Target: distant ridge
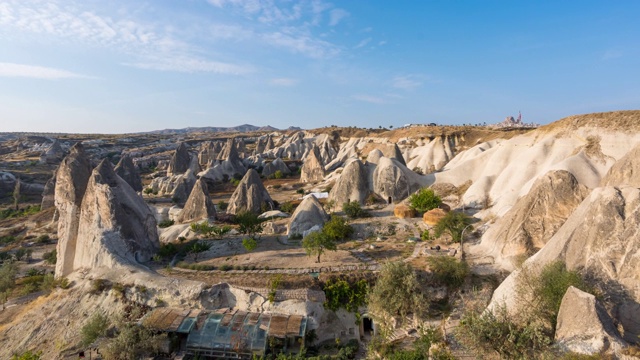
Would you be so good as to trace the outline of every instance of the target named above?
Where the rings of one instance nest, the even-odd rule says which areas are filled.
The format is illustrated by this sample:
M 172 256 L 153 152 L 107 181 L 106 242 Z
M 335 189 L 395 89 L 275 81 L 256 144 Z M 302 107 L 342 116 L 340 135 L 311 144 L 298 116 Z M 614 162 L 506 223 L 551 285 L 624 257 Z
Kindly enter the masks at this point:
M 190 127 L 179 129 L 171 129 L 157 130 L 146 132 L 142 132 L 149 134 L 183 134 L 201 132 L 239 132 L 243 133 L 245 132 L 268 131 L 279 131 L 281 130 L 268 125 L 260 127 L 254 125 L 246 124 L 232 127 Z M 301 130 L 301 128 L 292 126 L 284 130 Z

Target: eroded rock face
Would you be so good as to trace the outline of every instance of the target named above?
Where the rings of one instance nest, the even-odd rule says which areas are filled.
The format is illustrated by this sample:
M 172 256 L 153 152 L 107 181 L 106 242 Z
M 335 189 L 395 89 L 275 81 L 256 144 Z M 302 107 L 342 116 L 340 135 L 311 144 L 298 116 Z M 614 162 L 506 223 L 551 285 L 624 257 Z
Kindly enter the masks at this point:
M 321 228 L 328 219 L 329 217 L 318 200 L 312 195 L 305 198 L 296 209 L 292 215 L 290 223 L 288 224 L 287 231 L 289 237 L 296 235 L 302 235 L 312 228 L 317 226 Z
M 612 165 L 608 172 L 603 178 L 601 182 L 602 186 L 627 186 L 640 187 L 640 145 L 638 145 Z
M 595 296 L 571 286 L 567 290 L 562 300 L 557 320 L 555 340 L 559 347 L 565 351 L 588 355 L 601 354 L 618 351 L 626 345 L 622 340 L 611 319 L 602 305 L 596 300 Z
M 142 191 L 142 182 L 139 174 L 135 165 L 132 160 L 129 156 L 125 154 L 121 158 L 120 160 L 114 169 L 116 173 L 124 180 L 137 192 Z
M 579 184 L 576 178 L 569 171 L 557 170 L 548 173 L 536 181 L 529 193 L 523 197 L 483 235 L 481 249 L 495 258 L 497 263 L 510 270 L 514 268 L 513 260 L 523 254 L 532 255 L 545 245 L 587 195 L 589 191 L 584 185 Z
M 308 153 L 307 157 L 304 159 L 304 163 L 301 169 L 301 176 L 300 181 L 304 183 L 307 182 L 313 182 L 322 181 L 325 174 L 323 165 L 320 159 L 319 149 L 315 145 Z
M 291 171 L 281 158 L 276 159 L 270 163 L 264 166 L 262 173 L 263 177 L 268 177 L 276 173 L 276 171 L 281 171 L 282 175 L 287 175 L 291 174 Z
M 602 287 L 615 305 L 610 314 L 624 327 L 624 340 L 635 341 L 640 333 L 640 304 L 640 245 L 638 238 L 638 228 L 640 224 L 640 189 L 629 187 L 604 187 L 594 189 L 577 208 L 544 247 L 522 265 L 537 270 L 556 260 L 564 261 L 569 270 L 578 270 L 587 273 L 607 285 Z M 489 308 L 493 309 L 501 304 L 505 305 L 509 311 L 518 311 L 519 303 L 511 296 L 521 276 L 521 270 L 516 270 L 510 274 L 494 293 Z
M 42 195 L 41 210 L 45 210 L 51 208 L 55 206 L 55 196 L 56 176 L 56 172 L 54 172 L 52 177 L 49 179 L 45 185 Z
M 273 202 L 269 194 L 263 184 L 257 172 L 253 169 L 249 169 L 236 188 L 229 201 L 229 205 L 226 213 L 235 214 L 245 211 L 249 211 L 258 214 L 262 212 L 263 203 L 270 210 L 273 206 Z
M 215 219 L 216 214 L 215 207 L 209 195 L 208 188 L 204 180 L 202 179 L 198 179 L 195 184 L 183 209 L 178 217 L 178 221 L 182 223 L 208 219 Z
M 199 177 L 203 177 L 208 180 L 213 181 L 227 181 L 235 175 L 238 174 L 245 174 L 246 169 L 238 154 L 234 139 L 230 138 L 227 142 L 223 149 L 218 155 L 216 162 L 217 164 L 197 174 Z
M 378 160 L 378 164 L 373 174 L 373 192 L 380 196 L 388 202 L 397 202 L 405 198 L 422 187 L 427 184 L 427 179 L 415 173 L 394 159 L 383 157 Z
M 129 184 L 115 173 L 109 161 L 105 159 L 95 168 L 91 174 L 81 206 L 75 255 L 73 263 L 73 271 L 84 267 L 93 269 L 103 267 L 111 269 L 121 266 L 134 265 L 140 262 L 149 261 L 159 248 L 155 217 L 142 198 L 131 188 Z
M 175 151 L 168 165 L 167 170 L 167 176 L 178 175 L 182 174 L 188 170 L 190 163 L 190 156 L 185 143 L 181 143 Z
M 347 164 L 344 168 L 340 176 L 331 190 L 329 194 L 329 198 L 334 201 L 339 206 L 352 201 L 356 201 L 363 204 L 370 193 L 368 170 L 366 166 L 361 161 L 356 159 Z
M 72 147 L 68 156 L 64 158 L 59 167 L 56 174 L 55 195 L 55 205 L 59 214 L 58 227 L 57 259 L 55 273 L 56 277 L 66 276 L 73 271 L 80 214 L 80 208 L 87 186 L 91 170 L 90 162 L 81 143 L 77 143 Z
M 54 138 L 54 140 L 50 147 L 46 151 L 41 154 L 40 159 L 40 163 L 45 164 L 56 164 L 62 160 L 65 156 L 64 151 L 58 140 Z

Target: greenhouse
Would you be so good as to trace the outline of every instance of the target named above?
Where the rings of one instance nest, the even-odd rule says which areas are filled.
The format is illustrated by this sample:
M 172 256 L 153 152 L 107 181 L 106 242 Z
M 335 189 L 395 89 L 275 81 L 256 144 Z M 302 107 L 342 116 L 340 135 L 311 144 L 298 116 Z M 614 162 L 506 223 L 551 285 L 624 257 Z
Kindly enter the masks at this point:
M 298 315 L 270 314 L 248 312 L 228 309 L 221 309 L 213 311 L 189 310 L 165 308 L 156 308 L 143 319 L 142 324 L 146 327 L 160 332 L 173 333 L 180 341 L 180 348 L 188 354 L 219 358 L 236 359 L 250 359 L 255 355 L 260 356 L 265 354 L 269 348 L 274 352 L 297 353 L 303 344 L 308 318 Z

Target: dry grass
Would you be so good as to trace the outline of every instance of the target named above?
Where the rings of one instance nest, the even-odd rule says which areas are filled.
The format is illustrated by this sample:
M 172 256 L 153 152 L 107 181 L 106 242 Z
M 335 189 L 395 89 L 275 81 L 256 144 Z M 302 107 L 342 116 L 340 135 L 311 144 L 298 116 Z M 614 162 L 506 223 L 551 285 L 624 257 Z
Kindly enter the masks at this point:
M 576 115 L 570 116 L 541 127 L 535 131 L 541 134 L 566 131 L 568 133 L 583 127 L 593 127 L 603 129 L 619 131 L 640 131 L 640 110 L 627 110 L 623 111 L 617 111 Z

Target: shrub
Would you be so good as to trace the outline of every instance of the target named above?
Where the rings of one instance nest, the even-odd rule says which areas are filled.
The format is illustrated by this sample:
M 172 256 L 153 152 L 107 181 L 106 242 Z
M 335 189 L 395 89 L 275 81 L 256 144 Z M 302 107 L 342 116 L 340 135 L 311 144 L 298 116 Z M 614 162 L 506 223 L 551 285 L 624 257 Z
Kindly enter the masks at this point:
M 172 243 L 169 243 L 165 244 L 161 244 L 158 254 L 159 255 L 164 258 L 168 258 L 173 256 L 179 252 L 178 246 Z
M 2 236 L 4 237 L 0 237 L 0 244 L 5 245 L 7 245 L 16 241 L 16 238 L 13 236 Z
M 469 273 L 469 267 L 466 262 L 457 260 L 456 258 L 447 256 L 432 256 L 427 259 L 430 268 L 437 282 L 450 288 L 455 289 L 459 288 L 464 282 Z
M 424 173 L 421 167 L 415 167 L 411 170 L 414 172 L 418 174 L 423 175 Z
M 34 352 L 30 350 L 27 351 L 19 355 L 18 354 L 14 354 L 11 358 L 11 360 L 40 360 L 42 355 L 42 351 L 36 352 Z
M 258 244 L 256 239 L 249 237 L 248 238 L 244 238 L 242 241 L 242 244 L 245 249 L 250 252 L 256 249 Z
M 369 214 L 363 209 L 358 201 L 352 201 L 343 204 L 342 209 L 348 217 L 353 218 L 360 218 L 369 216 Z
M 464 229 L 470 225 L 473 219 L 463 213 L 459 212 L 449 212 L 441 219 L 439 221 L 434 228 L 436 237 L 441 237 L 444 233 L 448 233 L 451 237 L 453 242 L 459 243 L 462 239 Z
M 282 274 L 276 274 L 270 279 L 269 284 L 268 301 L 271 303 L 275 302 L 275 300 L 277 293 L 278 288 L 279 288 L 282 281 Z
M 332 215 L 329 221 L 325 223 L 322 229 L 322 232 L 334 241 L 339 240 L 343 240 L 349 237 L 353 234 L 353 228 L 349 225 L 345 219 L 339 216 Z
M 300 194 L 304 194 L 305 193 L 304 189 L 300 188 L 301 189 L 297 189 L 296 192 L 296 193 Z
M 259 219 L 257 215 L 249 211 L 245 211 L 240 213 L 235 216 L 235 221 L 239 226 L 238 231 L 243 234 L 247 235 L 250 237 L 255 237 L 255 235 L 261 233 L 263 229 L 261 220 Z
M 218 203 L 218 208 L 222 211 L 226 211 L 226 210 L 228 207 L 228 203 L 222 200 L 221 199 Z
M 174 225 L 175 221 L 173 220 L 164 220 L 159 223 L 158 222 L 158 227 L 161 228 L 166 228 L 170 226 Z
M 368 287 L 366 280 L 362 279 L 351 283 L 344 279 L 331 279 L 325 283 L 323 290 L 326 295 L 326 302 L 323 304 L 325 308 L 335 311 L 340 308 L 344 308 L 348 311 L 356 313 L 359 307 L 366 304 L 366 298 Z
M 219 270 L 227 272 L 225 271 L 228 271 L 233 270 L 233 266 L 229 264 L 224 264 L 220 266 Z
M 240 181 L 239 179 L 232 178 L 230 181 L 231 184 L 235 187 L 237 187 L 239 185 Z
M 274 174 L 273 175 L 274 178 L 277 179 L 281 179 L 285 176 L 284 175 L 281 170 L 276 170 Z
M 87 346 L 91 344 L 100 337 L 104 337 L 110 324 L 107 317 L 99 313 L 95 313 L 87 323 L 83 326 L 81 330 L 82 340 L 81 342 L 82 346 Z
M 431 240 L 431 236 L 429 230 L 427 229 L 423 231 L 420 236 L 421 238 L 421 240 L 426 241 Z
M 35 241 L 40 244 L 45 244 L 49 242 L 50 240 L 50 239 L 49 235 L 45 234 L 41 235 Z
M 423 188 L 409 197 L 409 201 L 410 207 L 414 209 L 419 212 L 425 212 L 436 208 L 442 204 L 442 200 L 436 195 L 432 189 L 427 188 Z
M 209 250 L 212 246 L 212 244 L 207 242 L 198 241 L 198 242 L 193 243 L 189 249 L 189 253 L 193 254 L 194 256 L 194 262 L 197 262 L 198 255 L 203 252 L 205 252 Z
M 153 193 L 155 191 L 150 187 L 148 187 L 144 189 L 144 194 L 147 194 L 148 195 Z
M 295 211 L 296 206 L 291 202 L 286 202 L 282 204 L 281 203 L 280 210 L 282 211 L 291 214 Z
M 280 184 L 275 184 L 271 187 L 274 187 L 272 188 L 278 190 L 282 188 L 282 185 Z
M 490 311 L 480 312 L 472 311 L 468 312 L 462 317 L 457 333 L 466 345 L 487 354 L 496 352 L 504 358 L 532 358 L 537 354 L 542 353 L 550 345 L 552 340 L 536 322 L 530 322 L 525 325 L 521 325 L 510 316 L 505 307 L 500 307 L 494 312 Z
M 142 358 L 151 354 L 158 354 L 162 349 L 167 337 L 167 334 L 154 335 L 153 332 L 135 324 L 125 324 L 119 327 L 117 336 L 106 343 L 104 347 L 102 345 L 100 350 L 105 360 L 133 360 Z
M 93 279 L 91 283 L 91 293 L 94 294 L 98 294 L 107 289 L 108 285 L 108 281 L 104 279 Z

